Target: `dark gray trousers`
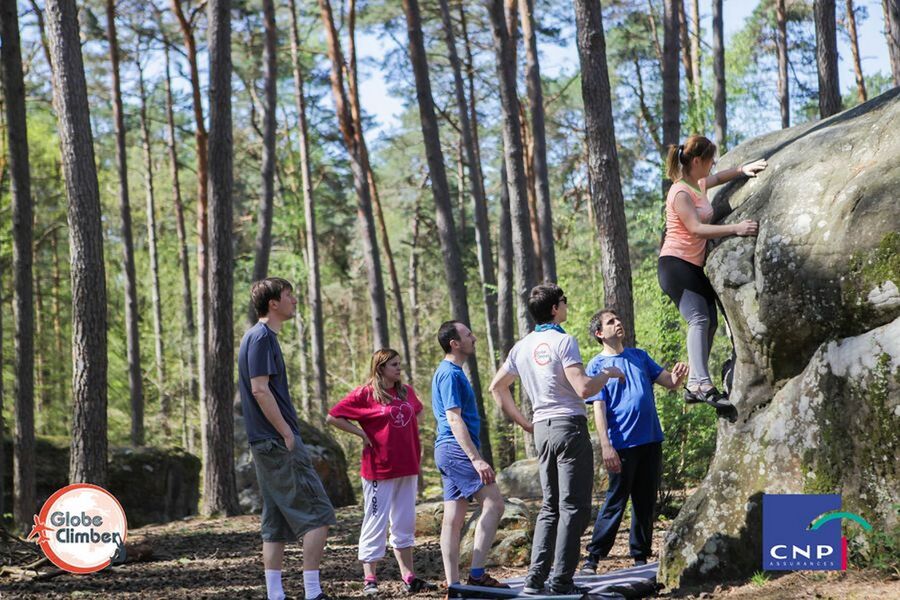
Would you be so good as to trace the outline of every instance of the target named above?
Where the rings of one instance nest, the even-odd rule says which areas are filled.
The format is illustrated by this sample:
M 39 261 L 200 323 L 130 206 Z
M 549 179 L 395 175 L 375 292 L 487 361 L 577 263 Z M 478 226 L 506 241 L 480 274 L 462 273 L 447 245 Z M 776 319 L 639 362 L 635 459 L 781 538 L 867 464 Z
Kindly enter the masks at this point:
M 593 452 L 585 416 L 555 418 L 534 423 L 534 436 L 539 458 L 540 477 L 543 493 L 543 503 L 537 519 L 533 541 L 531 564 L 527 577 L 529 587 L 541 587 L 546 581 L 554 564 L 554 572 L 550 584 L 551 588 L 564 588 L 571 585 L 579 557 L 580 539 L 590 520 L 593 474 Z

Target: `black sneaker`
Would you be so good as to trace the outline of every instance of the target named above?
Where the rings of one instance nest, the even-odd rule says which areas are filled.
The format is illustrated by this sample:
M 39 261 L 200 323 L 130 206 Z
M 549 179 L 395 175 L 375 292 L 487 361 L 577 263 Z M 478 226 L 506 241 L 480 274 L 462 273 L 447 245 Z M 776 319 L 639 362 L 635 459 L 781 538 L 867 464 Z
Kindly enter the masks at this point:
M 428 592 L 435 591 L 439 588 L 437 585 L 423 580 L 416 577 L 408 583 L 404 582 L 405 589 L 408 594 L 414 594 L 422 592 Z
M 550 590 L 553 594 L 564 595 L 583 595 L 590 592 L 590 587 L 582 586 L 572 583 L 565 586 L 550 586 Z
M 545 595 L 547 592 L 547 588 L 543 584 L 539 584 L 525 580 L 522 595 L 527 596 L 534 596 Z
M 320 593 L 320 594 L 313 598 L 309 598 L 306 600 L 333 600 L 324 592 Z
M 637 558 L 634 558 L 634 566 L 643 566 L 647 564 L 647 560 L 644 558 L 635 557 Z
M 378 587 L 376 581 L 366 581 L 363 590 L 363 594 L 366 596 L 371 596 L 373 597 L 378 595 Z
M 595 575 L 597 571 L 598 566 L 597 562 L 596 562 L 591 559 L 585 559 L 578 573 L 580 575 Z

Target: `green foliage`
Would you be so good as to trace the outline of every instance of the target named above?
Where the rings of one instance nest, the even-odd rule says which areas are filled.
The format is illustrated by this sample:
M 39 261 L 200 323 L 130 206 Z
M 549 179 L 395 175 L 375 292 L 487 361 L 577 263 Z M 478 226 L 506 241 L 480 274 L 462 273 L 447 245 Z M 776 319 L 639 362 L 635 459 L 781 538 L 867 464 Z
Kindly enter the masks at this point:
M 750 580 L 751 584 L 757 587 L 763 587 L 769 582 L 770 578 L 766 572 L 762 571 L 756 571 L 752 576 Z
M 875 570 L 889 576 L 895 577 L 900 576 L 900 527 L 896 526 L 886 530 L 873 529 L 848 538 L 848 561 L 855 567 Z M 900 504 L 894 503 L 893 508 L 895 513 L 894 522 L 900 514 Z

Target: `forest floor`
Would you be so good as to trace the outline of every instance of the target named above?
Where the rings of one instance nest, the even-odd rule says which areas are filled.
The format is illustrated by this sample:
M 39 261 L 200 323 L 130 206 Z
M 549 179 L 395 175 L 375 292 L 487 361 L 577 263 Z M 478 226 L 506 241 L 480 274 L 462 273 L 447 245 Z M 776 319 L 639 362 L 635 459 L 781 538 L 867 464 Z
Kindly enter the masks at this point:
M 0 577 L 0 599 L 25 598 L 116 598 L 139 599 L 188 598 L 195 600 L 210 598 L 265 598 L 258 516 L 250 515 L 223 519 L 192 518 L 167 524 L 147 526 L 128 532 L 129 544 L 143 542 L 154 550 L 152 560 L 129 563 L 89 575 L 58 574 L 42 580 L 18 581 L 9 576 Z M 879 599 L 900 598 L 900 579 L 863 571 L 850 571 L 843 573 L 795 572 L 759 583 L 720 584 L 662 593 L 657 598 L 727 598 L 733 600 L 774 598 L 859 599 Z M 352 507 L 338 510 L 338 523 L 329 539 L 321 576 L 326 591 L 335 599 L 363 598 L 361 568 L 356 559 L 356 545 L 361 519 L 360 509 Z M 435 537 L 418 538 L 415 556 L 416 573 L 422 578 L 435 582 L 442 579 L 439 542 Z M 302 598 L 301 547 L 290 544 L 285 551 L 284 586 L 289 597 Z M 379 575 L 380 598 L 404 597 L 395 560 L 383 561 Z M 601 563 L 600 572 L 629 567 L 627 519 L 621 528 L 611 558 Z M 492 575 L 502 578 L 524 575 L 526 568 L 491 568 Z M 654 550 L 660 547 L 666 523 L 657 522 L 654 534 Z M 443 598 L 443 592 L 417 596 Z

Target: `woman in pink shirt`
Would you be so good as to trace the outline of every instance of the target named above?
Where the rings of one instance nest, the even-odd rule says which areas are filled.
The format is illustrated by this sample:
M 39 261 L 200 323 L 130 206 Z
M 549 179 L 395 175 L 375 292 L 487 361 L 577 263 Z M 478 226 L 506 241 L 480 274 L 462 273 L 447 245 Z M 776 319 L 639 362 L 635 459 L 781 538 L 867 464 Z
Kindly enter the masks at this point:
M 707 138 L 694 135 L 681 146 L 669 146 L 666 164 L 668 178 L 674 182 L 666 198 L 666 230 L 658 261 L 658 278 L 661 288 L 673 301 L 688 324 L 687 344 L 690 372 L 684 395 L 686 403 L 705 402 L 719 408 L 728 408 L 727 395 L 718 391 L 713 384 L 709 373 L 708 360 L 717 325 L 716 295 L 703 269 L 705 263 L 707 240 L 733 235 L 752 236 L 757 234 L 758 224 L 750 220 L 724 225 L 711 224 L 713 209 L 706 195 L 707 190 L 741 176 L 754 177 L 767 166 L 766 160 L 758 160 L 727 171 L 710 174 L 715 163 L 716 145 Z
M 363 565 L 365 581 L 364 594 L 373 596 L 378 594 L 376 571 L 377 562 L 384 557 L 388 527 L 391 535 L 390 539 L 407 593 L 436 590 L 436 586 L 416 577 L 413 568 L 412 549 L 414 545 L 415 507 L 421 452 L 417 416 L 423 407 L 412 388 L 401 383 L 401 361 L 398 353 L 391 349 L 379 349 L 372 357 L 369 379 L 366 384 L 353 390 L 330 410 L 326 423 L 360 437 L 363 442 L 360 474 L 362 478 L 364 498 L 364 514 L 358 547 L 358 556 Z

